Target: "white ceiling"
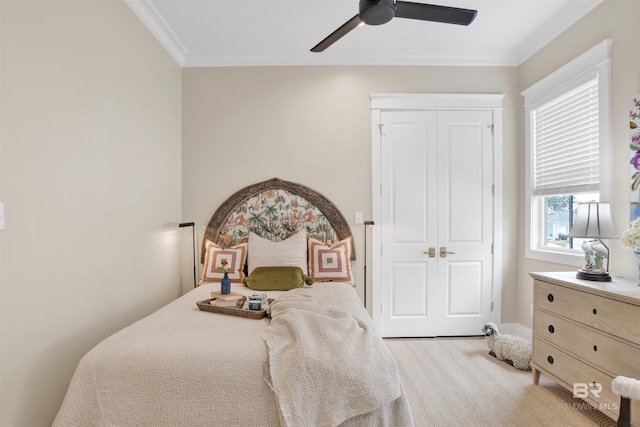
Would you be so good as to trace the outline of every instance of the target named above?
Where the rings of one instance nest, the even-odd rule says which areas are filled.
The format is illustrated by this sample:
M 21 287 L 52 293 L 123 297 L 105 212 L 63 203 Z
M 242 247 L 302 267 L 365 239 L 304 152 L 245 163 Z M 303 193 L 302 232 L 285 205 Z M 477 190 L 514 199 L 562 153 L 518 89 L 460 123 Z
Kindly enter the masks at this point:
M 460 65 L 517 66 L 604 0 L 413 0 L 419 2 L 479 10 L 475 20 L 469 27 L 408 19 L 396 18 L 383 25 L 358 27 L 322 53 L 311 53 L 310 49 L 337 28 L 358 13 L 358 0 L 124 0 L 182 67 L 276 65 Z

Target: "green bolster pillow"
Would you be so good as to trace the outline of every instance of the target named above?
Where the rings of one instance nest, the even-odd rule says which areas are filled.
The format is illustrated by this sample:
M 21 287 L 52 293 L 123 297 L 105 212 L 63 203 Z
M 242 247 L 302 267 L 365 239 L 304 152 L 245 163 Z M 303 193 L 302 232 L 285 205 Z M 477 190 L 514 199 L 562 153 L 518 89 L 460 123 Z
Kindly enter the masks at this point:
M 278 290 L 284 291 L 302 287 L 305 283 L 310 285 L 314 283 L 314 279 L 312 277 L 305 275 L 300 267 L 286 266 L 270 266 L 266 267 L 256 267 L 247 278 L 243 278 L 242 283 L 251 289 L 263 291 Z

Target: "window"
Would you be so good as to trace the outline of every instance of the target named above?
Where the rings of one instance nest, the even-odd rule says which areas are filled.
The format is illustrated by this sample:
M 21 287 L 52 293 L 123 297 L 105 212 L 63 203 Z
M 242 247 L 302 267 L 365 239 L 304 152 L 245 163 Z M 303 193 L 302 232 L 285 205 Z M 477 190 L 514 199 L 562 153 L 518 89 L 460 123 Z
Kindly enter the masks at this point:
M 591 200 L 608 201 L 610 177 L 610 120 L 609 69 L 611 40 L 606 40 L 522 93 L 525 98 L 525 122 L 527 181 L 527 210 L 526 257 L 577 266 L 583 263 L 582 240 L 567 237 L 573 224 L 578 203 Z

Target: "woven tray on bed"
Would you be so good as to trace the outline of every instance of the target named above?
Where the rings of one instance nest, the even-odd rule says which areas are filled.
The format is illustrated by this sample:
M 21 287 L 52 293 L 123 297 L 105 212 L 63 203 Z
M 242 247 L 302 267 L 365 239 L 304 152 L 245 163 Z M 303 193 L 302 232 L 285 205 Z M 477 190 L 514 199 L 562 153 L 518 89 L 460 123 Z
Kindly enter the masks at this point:
M 210 304 L 211 300 L 216 298 L 211 298 L 204 300 L 196 302 L 196 303 L 200 310 L 205 311 L 235 316 L 255 319 L 259 319 L 263 318 L 267 315 L 266 310 L 249 310 L 235 307 L 223 306 L 216 306 Z M 273 302 L 274 299 L 270 298 L 268 300 L 269 303 Z

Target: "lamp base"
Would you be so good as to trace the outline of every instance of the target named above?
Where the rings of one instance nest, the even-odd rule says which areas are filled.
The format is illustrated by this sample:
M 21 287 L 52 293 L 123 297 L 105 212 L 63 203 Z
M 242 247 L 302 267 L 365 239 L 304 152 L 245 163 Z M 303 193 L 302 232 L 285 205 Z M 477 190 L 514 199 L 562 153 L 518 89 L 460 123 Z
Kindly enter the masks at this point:
M 576 278 L 586 280 L 604 282 L 611 282 L 611 276 L 606 272 L 595 272 L 587 270 L 581 269 L 577 271 Z

